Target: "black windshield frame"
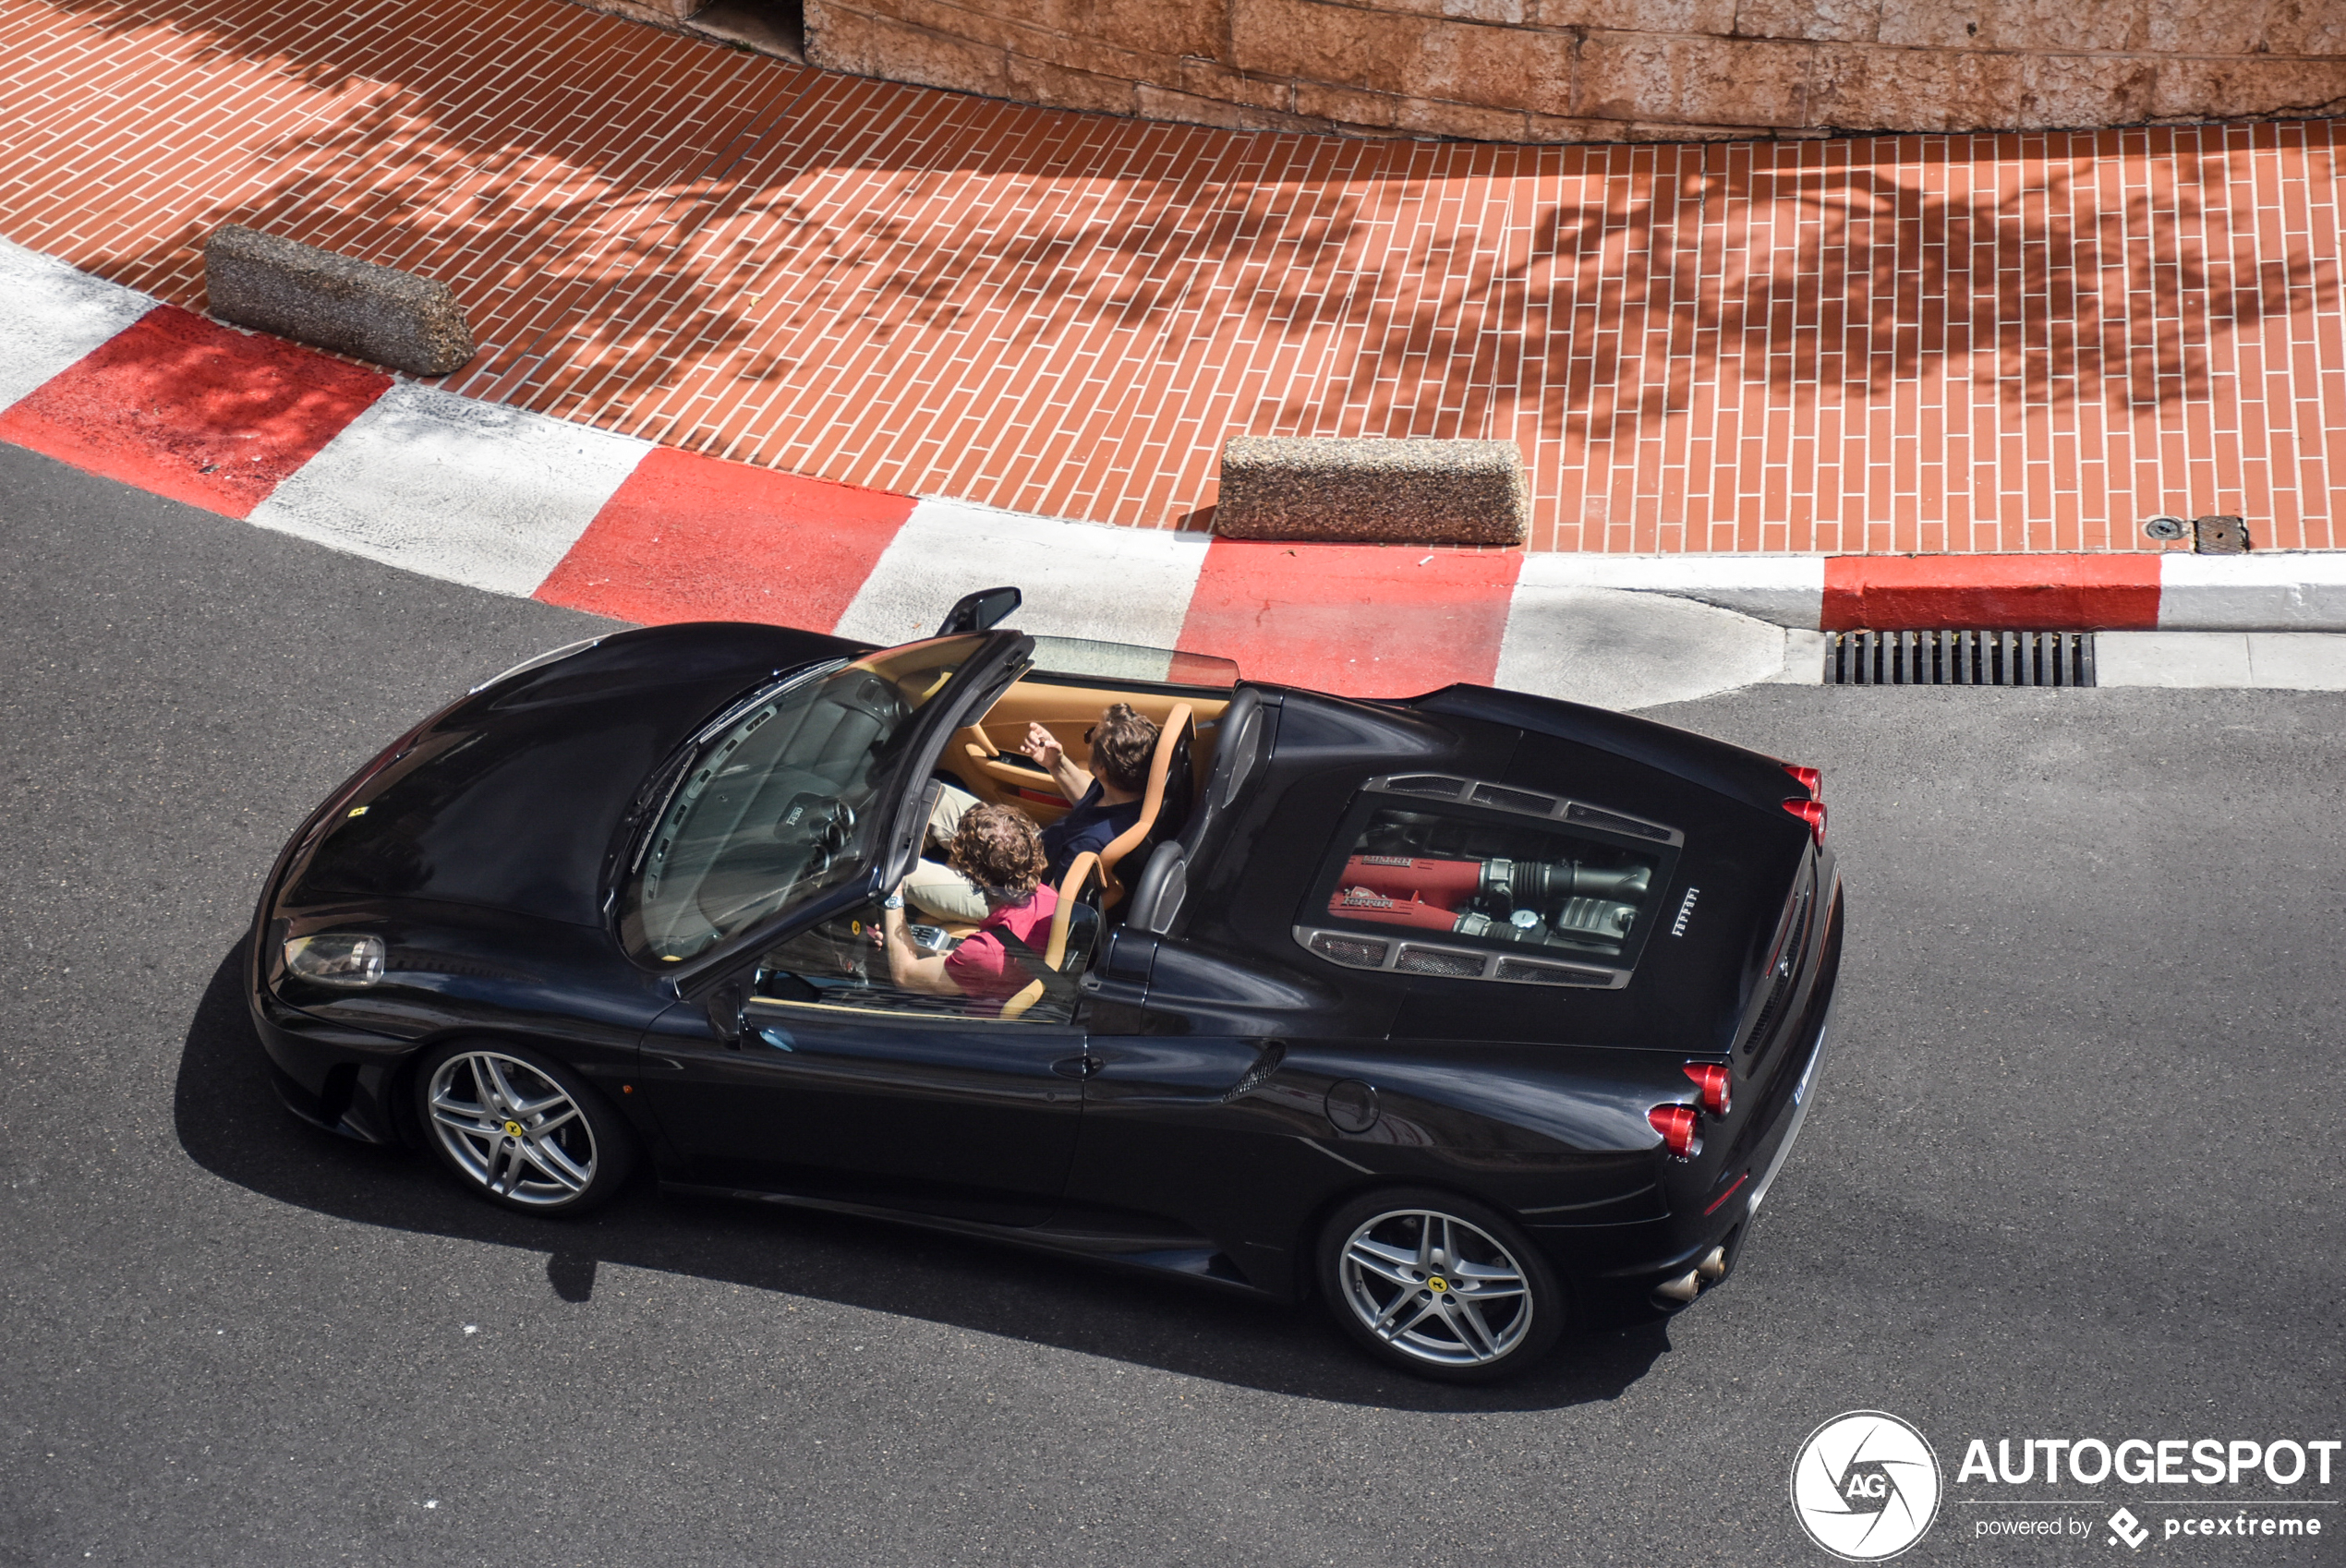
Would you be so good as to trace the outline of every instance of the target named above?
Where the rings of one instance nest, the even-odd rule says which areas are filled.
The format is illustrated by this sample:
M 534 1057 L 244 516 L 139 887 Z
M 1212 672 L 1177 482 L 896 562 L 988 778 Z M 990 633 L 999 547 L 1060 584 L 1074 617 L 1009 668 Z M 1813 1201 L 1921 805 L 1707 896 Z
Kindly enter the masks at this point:
M 639 808 L 623 832 L 623 852 L 614 856 L 614 873 L 607 897 L 613 935 L 632 962 L 685 983 L 804 920 L 822 918 L 826 909 L 866 897 L 896 868 L 906 839 L 901 818 L 925 795 L 927 774 L 974 701 L 1014 681 L 1026 669 L 1033 641 L 1019 632 L 997 632 L 929 639 L 802 668 L 728 703 L 647 779 Z M 671 957 L 646 942 L 641 899 L 644 865 L 654 839 L 673 811 L 676 794 L 707 755 L 760 706 L 788 697 L 803 685 L 943 643 L 970 645 L 945 685 L 919 703 L 889 742 L 890 757 L 883 773 L 874 778 L 857 836 L 867 848 L 859 864 L 684 954 Z

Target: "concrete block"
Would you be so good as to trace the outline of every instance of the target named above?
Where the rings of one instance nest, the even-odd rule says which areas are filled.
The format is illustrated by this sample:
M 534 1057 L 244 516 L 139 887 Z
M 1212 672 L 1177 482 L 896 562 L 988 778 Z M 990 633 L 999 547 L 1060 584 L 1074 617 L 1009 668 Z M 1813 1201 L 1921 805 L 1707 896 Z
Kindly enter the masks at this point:
M 476 349 L 461 307 L 446 284 L 233 224 L 216 228 L 206 241 L 204 256 L 209 310 L 218 319 L 419 375 L 439 376 L 456 369 L 473 357 Z
M 1519 545 L 1529 536 L 1530 499 L 1520 452 L 1509 441 L 1329 438 L 1233 437 L 1224 443 L 1215 530 L 1223 537 L 1255 539 Z

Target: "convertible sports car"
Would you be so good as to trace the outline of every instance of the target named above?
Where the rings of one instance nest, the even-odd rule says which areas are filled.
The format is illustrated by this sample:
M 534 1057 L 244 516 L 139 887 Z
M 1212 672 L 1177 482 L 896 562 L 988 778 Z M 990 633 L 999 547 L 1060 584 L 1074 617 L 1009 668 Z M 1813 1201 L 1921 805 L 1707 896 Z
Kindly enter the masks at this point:
M 250 944 L 250 1006 L 284 1098 L 300 1116 L 358 1140 L 429 1148 L 459 1181 L 495 1203 L 555 1217 L 603 1201 L 645 1161 L 670 1186 L 889 1218 L 1072 1253 L 1292 1301 L 1316 1294 L 1372 1355 L 1437 1379 L 1490 1380 L 1534 1362 L 1574 1314 L 1678 1309 L 1727 1275 L 1808 1108 L 1835 986 L 1843 913 L 1815 772 L 1632 717 L 1470 685 L 1402 701 L 1351 700 L 1240 680 L 1227 661 L 1026 636 L 998 626 L 1020 596 L 997 589 L 961 601 L 937 637 L 886 650 L 776 626 L 708 623 L 633 630 L 550 652 L 479 687 L 393 742 L 303 823 L 268 876 Z M 898 990 L 872 934 L 883 899 L 915 863 L 942 784 L 1052 820 L 1069 804 L 1015 744 L 1039 720 L 1069 746 L 1118 701 L 1161 726 L 1137 823 L 1065 872 L 1046 944 L 1017 955 L 1024 987 L 1006 1000 Z M 911 939 L 942 952 L 966 933 L 922 923 Z

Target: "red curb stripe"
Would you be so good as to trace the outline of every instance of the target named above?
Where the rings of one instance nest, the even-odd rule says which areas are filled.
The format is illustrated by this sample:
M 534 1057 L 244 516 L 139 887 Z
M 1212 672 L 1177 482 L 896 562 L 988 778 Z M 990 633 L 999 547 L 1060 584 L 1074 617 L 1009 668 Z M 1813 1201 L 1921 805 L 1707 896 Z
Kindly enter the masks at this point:
M 2155 629 L 2159 623 L 2160 557 L 2153 552 L 2104 554 L 1893 557 L 1839 556 L 1826 559 L 1820 630 L 1968 628 L 2013 630 L 2104 630 Z
M 0 415 L 0 440 L 31 449 L 86 471 L 240 520 L 386 391 L 393 378 L 295 347 L 278 339 L 239 332 L 175 308 L 160 306 Z
M 1429 550 L 1421 547 L 1282 544 L 1215 539 L 1210 546 L 1179 637 L 1181 650 L 1233 657 L 1248 679 L 1299 684 L 1347 695 L 1388 696 L 1420 694 L 1458 681 L 1487 683 L 1494 677 L 1522 554 L 1515 551 Z
M 667 448 L 654 448 L 598 513 L 582 536 L 536 591 L 538 599 L 647 625 L 701 620 L 741 620 L 832 631 L 914 507 L 911 497 L 830 483 Z

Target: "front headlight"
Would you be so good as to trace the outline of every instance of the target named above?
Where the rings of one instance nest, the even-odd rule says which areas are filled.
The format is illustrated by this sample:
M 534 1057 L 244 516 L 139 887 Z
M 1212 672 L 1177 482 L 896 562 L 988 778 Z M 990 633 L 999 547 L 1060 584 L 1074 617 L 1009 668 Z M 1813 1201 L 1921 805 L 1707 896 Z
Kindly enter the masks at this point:
M 334 986 L 363 987 L 379 983 L 385 971 L 386 948 L 381 937 L 370 935 L 328 934 L 290 939 L 284 949 L 286 972 L 302 979 Z

